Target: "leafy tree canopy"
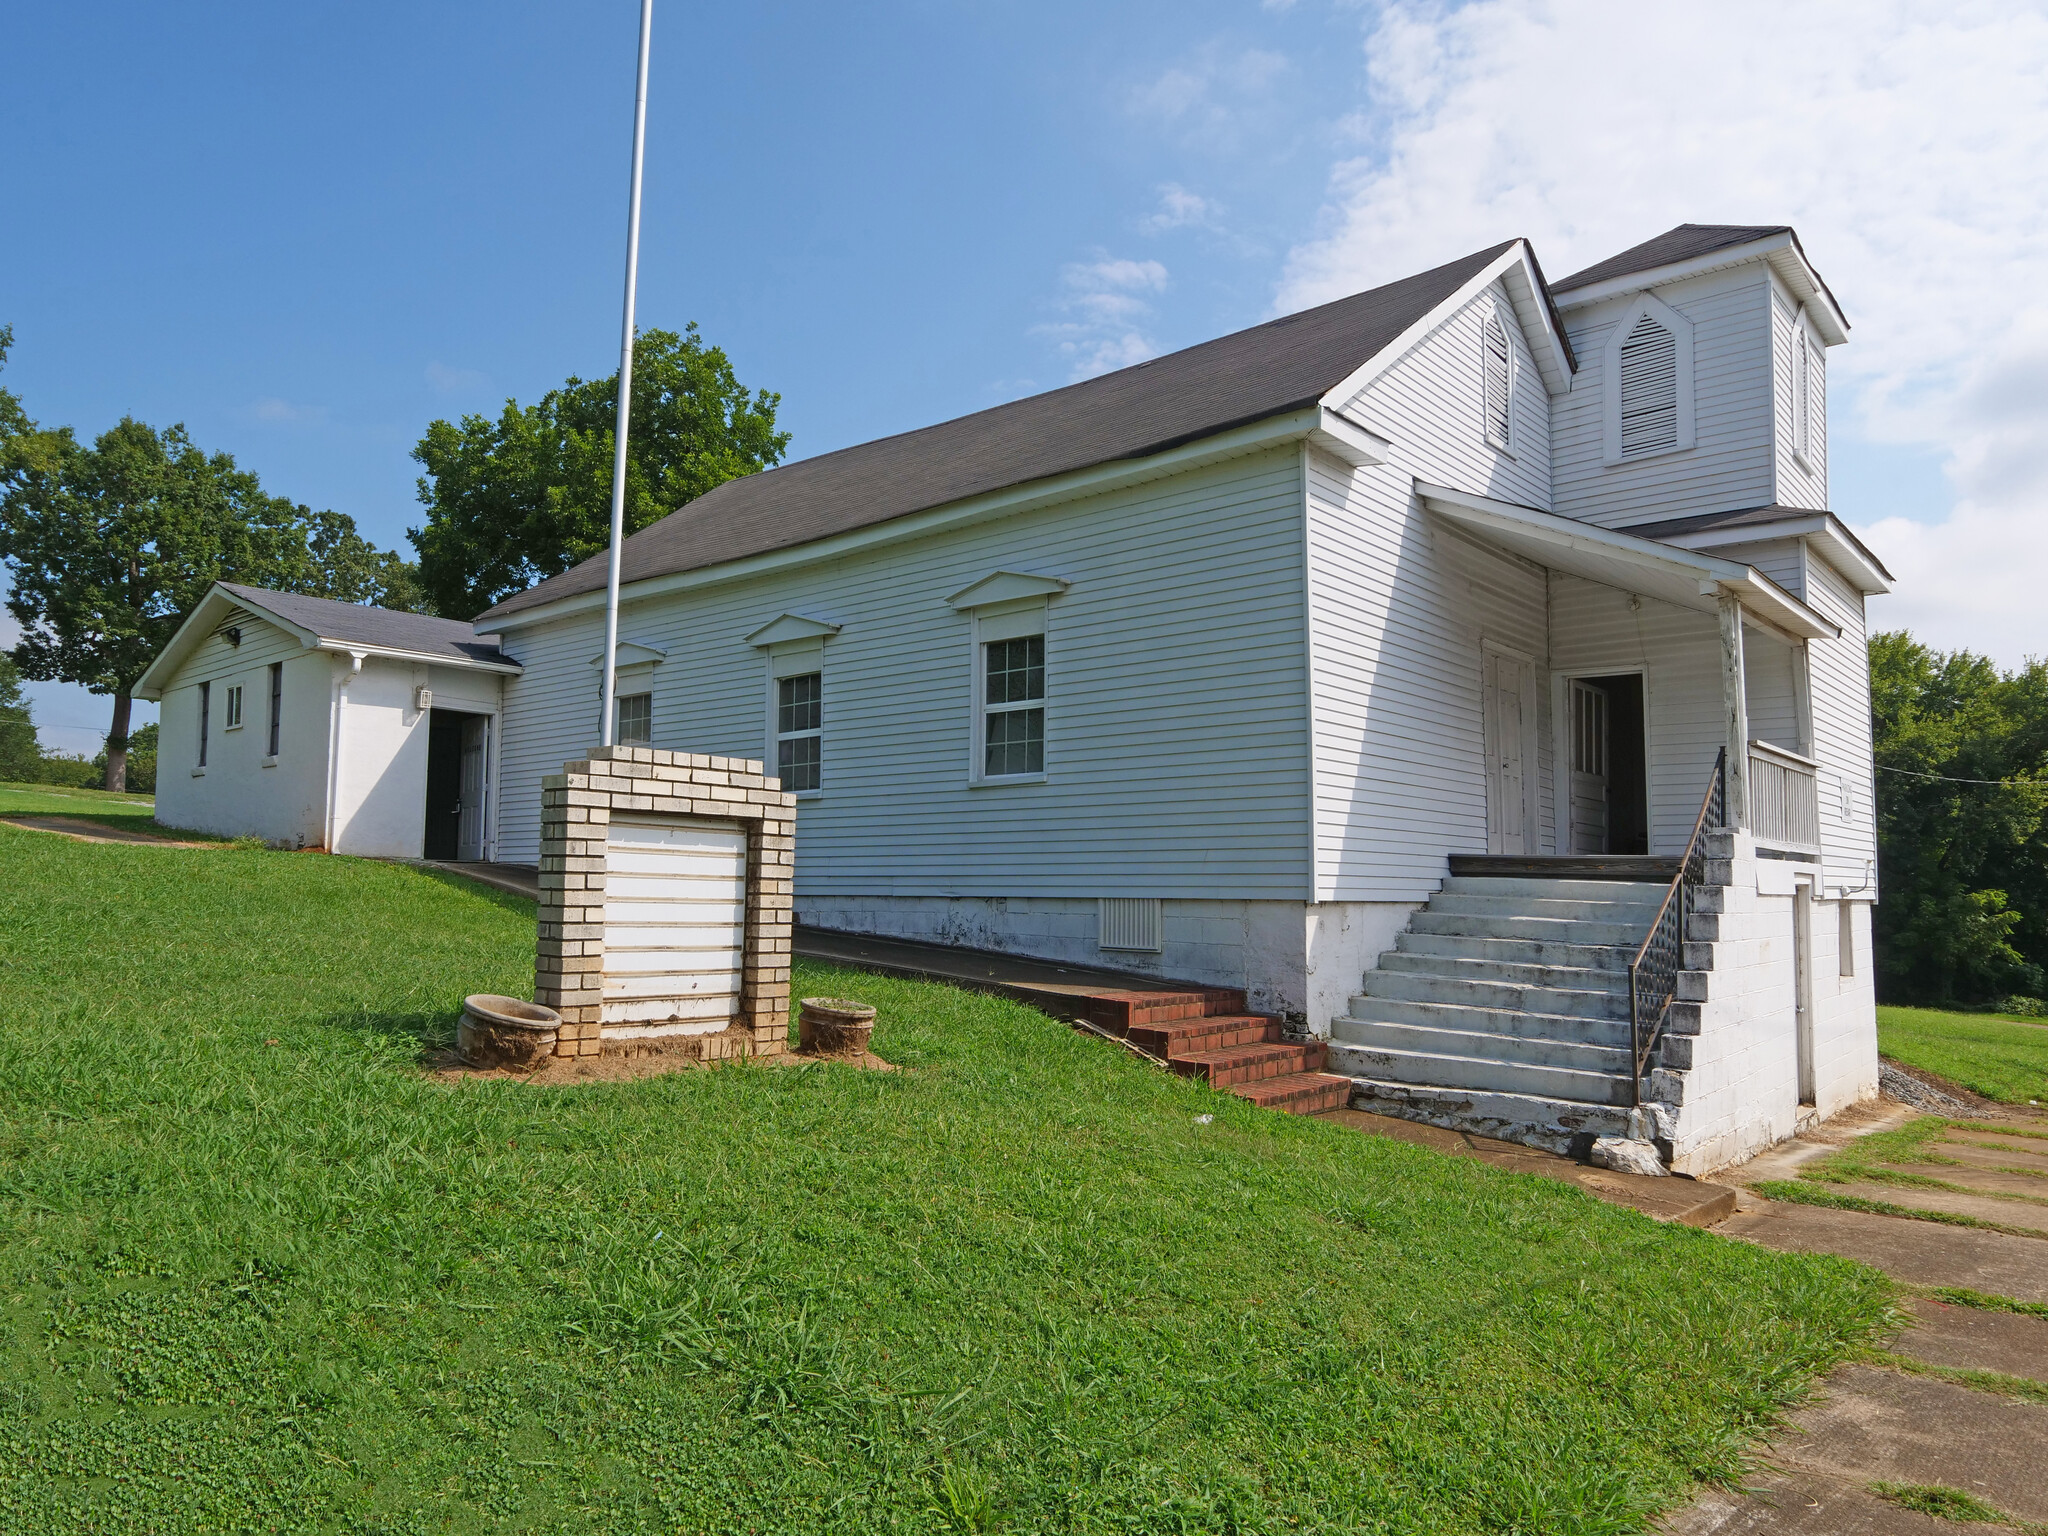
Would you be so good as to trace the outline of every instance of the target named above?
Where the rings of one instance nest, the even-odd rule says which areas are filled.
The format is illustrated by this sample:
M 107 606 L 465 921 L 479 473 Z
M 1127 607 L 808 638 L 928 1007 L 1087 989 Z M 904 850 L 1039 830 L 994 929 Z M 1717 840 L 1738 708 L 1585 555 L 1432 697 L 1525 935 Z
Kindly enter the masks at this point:
M 42 757 L 30 706 L 23 694 L 17 669 L 6 653 L 0 653 L 0 781 L 33 782 L 38 778 Z
M 1878 978 L 1884 997 L 1900 1001 L 1990 1000 L 2010 991 L 2039 995 L 2048 958 L 2048 665 L 2036 660 L 2009 674 L 1981 655 L 1932 650 L 1902 632 L 1876 634 L 1869 641 L 1876 754 L 1879 851 L 1884 890 L 1876 915 Z
M 412 454 L 426 471 L 418 483 L 427 521 L 408 533 L 419 555 L 420 582 L 434 610 L 448 617 L 470 619 L 496 602 L 603 551 L 609 543 L 617 374 L 589 382 L 573 377 L 530 407 L 509 399 L 495 421 L 480 415 L 432 422 Z M 650 329 L 635 342 L 626 503 L 626 531 L 639 531 L 717 485 L 779 463 L 790 438 L 774 426 L 780 395 L 743 388 L 723 350 L 703 343 L 693 323 L 683 334 Z

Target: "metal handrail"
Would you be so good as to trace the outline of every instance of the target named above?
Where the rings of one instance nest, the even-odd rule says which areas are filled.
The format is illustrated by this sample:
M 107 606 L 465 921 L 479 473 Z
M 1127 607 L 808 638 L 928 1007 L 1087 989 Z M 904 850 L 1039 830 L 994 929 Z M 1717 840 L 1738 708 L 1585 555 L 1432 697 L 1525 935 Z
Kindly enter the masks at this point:
M 1683 969 L 1683 950 L 1693 905 L 1692 891 L 1704 882 L 1705 836 L 1725 822 L 1727 760 L 1725 747 L 1719 752 L 1689 843 L 1649 931 L 1629 968 L 1631 1031 L 1631 1105 L 1640 1108 L 1642 1079 L 1665 1030 L 1676 991 L 1678 972 Z

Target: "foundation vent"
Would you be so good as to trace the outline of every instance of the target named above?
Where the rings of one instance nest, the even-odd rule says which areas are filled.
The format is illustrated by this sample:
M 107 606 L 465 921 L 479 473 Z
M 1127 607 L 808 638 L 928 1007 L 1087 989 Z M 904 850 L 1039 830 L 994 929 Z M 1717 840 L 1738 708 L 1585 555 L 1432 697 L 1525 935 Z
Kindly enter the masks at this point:
M 1162 949 L 1161 899 L 1157 898 L 1106 898 L 1099 898 L 1099 945 L 1100 949 L 1156 953 Z

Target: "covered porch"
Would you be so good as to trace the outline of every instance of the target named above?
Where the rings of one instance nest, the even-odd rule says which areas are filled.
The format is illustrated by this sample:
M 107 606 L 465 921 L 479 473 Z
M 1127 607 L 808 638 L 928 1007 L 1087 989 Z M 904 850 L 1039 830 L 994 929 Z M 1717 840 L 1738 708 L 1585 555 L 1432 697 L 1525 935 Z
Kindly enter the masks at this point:
M 1761 855 L 1813 861 L 1821 856 L 1821 764 L 1816 757 L 1807 645 L 1842 632 L 1804 600 L 1749 565 L 1448 488 L 1418 483 L 1421 502 L 1460 535 L 1544 573 L 1543 654 L 1520 657 L 1490 647 L 1484 656 L 1481 698 L 1487 762 L 1487 853 L 1459 857 L 1460 870 L 1668 882 L 1690 839 L 1718 756 L 1726 753 L 1725 825 L 1751 834 Z

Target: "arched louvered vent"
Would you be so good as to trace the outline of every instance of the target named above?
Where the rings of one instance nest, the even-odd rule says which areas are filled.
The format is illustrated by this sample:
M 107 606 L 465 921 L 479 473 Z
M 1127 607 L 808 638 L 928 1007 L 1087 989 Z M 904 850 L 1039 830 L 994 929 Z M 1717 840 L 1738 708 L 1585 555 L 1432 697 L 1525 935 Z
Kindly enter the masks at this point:
M 1483 377 L 1485 438 L 1488 443 L 1504 451 L 1510 447 L 1510 352 L 1506 334 L 1498 319 L 1488 318 L 1483 329 Z
M 1678 346 L 1673 333 L 1649 314 L 1638 319 L 1620 349 L 1620 454 L 1625 458 L 1669 450 L 1677 446 L 1679 437 Z

